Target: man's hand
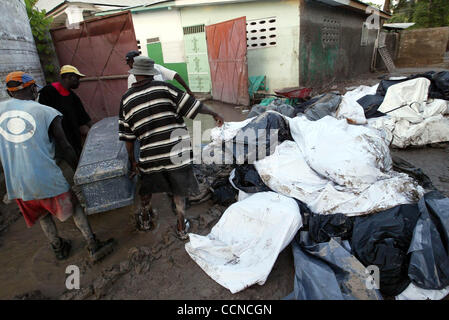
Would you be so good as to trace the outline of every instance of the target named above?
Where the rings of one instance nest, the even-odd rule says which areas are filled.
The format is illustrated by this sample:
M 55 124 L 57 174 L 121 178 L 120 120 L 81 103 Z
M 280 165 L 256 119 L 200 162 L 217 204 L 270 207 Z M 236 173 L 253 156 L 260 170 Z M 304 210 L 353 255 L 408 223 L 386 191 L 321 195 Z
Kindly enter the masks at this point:
M 217 114 L 213 115 L 214 120 L 216 121 L 216 125 L 219 127 L 221 127 L 223 125 L 224 121 L 223 117 L 221 115 Z
M 134 162 L 131 162 L 131 167 L 130 171 L 129 176 L 131 179 L 135 176 L 138 175 L 139 171 L 137 162 L 136 161 L 132 161 Z

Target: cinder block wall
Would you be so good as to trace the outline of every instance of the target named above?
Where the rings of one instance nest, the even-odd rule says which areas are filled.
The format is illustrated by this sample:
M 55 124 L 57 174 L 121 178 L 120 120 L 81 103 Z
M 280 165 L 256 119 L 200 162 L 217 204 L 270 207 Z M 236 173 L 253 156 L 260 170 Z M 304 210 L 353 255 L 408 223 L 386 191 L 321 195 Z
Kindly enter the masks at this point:
M 343 7 L 327 5 L 317 1 L 307 0 L 300 0 L 300 55 L 299 59 L 300 77 L 300 84 L 304 86 L 325 86 L 336 81 L 348 79 L 361 74 L 370 72 L 371 62 L 375 40 L 377 36 L 377 29 L 368 30 L 366 45 L 361 44 L 363 23 L 367 20 L 368 14 L 353 11 Z
M 443 63 L 446 50 L 448 45 L 449 37 L 449 27 L 441 27 L 439 28 L 432 28 L 409 30 L 405 30 L 401 32 L 400 37 L 398 57 L 395 63 L 397 67 L 419 67 Z

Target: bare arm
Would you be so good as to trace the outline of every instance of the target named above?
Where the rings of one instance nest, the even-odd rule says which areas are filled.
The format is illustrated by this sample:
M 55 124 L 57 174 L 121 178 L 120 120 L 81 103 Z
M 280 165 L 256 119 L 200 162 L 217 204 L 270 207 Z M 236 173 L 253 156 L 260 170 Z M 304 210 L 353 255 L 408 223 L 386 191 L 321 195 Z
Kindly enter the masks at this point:
M 192 96 L 194 97 L 194 95 L 187 84 L 186 83 L 181 76 L 177 73 L 176 74 L 174 77 L 175 80 L 179 83 L 185 88 L 187 93 Z
M 131 141 L 126 141 L 126 147 L 128 155 L 129 160 L 131 164 L 131 172 L 130 176 L 131 178 L 135 175 L 137 174 L 137 169 L 138 171 L 137 164 L 134 154 L 134 141 L 130 142 Z
M 203 114 L 207 114 L 212 116 L 216 122 L 217 126 L 220 127 L 222 126 L 224 121 L 223 117 L 214 111 L 209 107 L 203 103 L 202 103 L 199 111 L 198 112 Z
M 75 171 L 77 167 L 78 161 L 79 160 L 73 148 L 66 138 L 64 131 L 62 127 L 62 117 L 57 115 L 53 120 L 49 128 L 50 135 L 55 139 L 55 142 L 60 148 L 63 152 L 63 157 L 72 168 Z

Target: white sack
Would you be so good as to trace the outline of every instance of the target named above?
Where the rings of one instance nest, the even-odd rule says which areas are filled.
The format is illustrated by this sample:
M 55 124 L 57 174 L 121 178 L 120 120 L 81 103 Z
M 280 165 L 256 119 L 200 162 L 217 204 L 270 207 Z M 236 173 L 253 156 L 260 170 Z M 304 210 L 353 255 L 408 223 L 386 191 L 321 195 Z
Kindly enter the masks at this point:
M 449 294 L 449 287 L 439 290 L 430 290 L 421 288 L 410 282 L 410 285 L 401 293 L 394 298 L 397 300 L 441 300 Z
M 363 107 L 356 101 L 367 95 L 371 95 L 375 94 L 378 86 L 378 84 L 371 87 L 367 86 L 360 86 L 353 90 L 349 91 L 342 97 L 342 101 L 339 107 L 336 112 L 336 119 L 347 119 L 350 123 L 357 124 L 365 124 L 367 121 L 365 117 L 364 111 Z
M 429 87 L 431 83 L 427 78 L 417 78 L 393 85 L 388 88 L 383 102 L 377 110 L 384 113 L 390 112 L 387 114 L 392 117 L 407 120 L 413 123 L 417 123 L 421 122 L 423 118 L 421 114 L 423 112 L 426 101 L 427 100 Z M 404 105 L 405 106 L 396 110 L 393 110 Z
M 422 122 L 414 124 L 406 120 L 400 120 L 386 116 L 377 118 L 369 119 L 368 126 L 382 130 L 390 140 L 393 147 L 400 148 L 405 148 L 409 146 L 423 146 L 431 143 L 435 143 L 449 141 L 449 118 L 441 115 L 441 114 L 424 119 Z
M 290 128 L 292 136 L 299 147 L 308 165 L 321 176 L 332 181 L 337 184 L 349 188 L 360 189 L 380 180 L 390 178 L 385 172 L 392 169 L 392 162 L 386 137 L 376 130 L 369 127 L 350 125 L 344 120 L 338 120 L 329 116 L 327 116 L 317 121 L 310 121 L 302 117 L 289 119 Z
M 224 213 L 220 220 L 212 229 L 209 235 L 203 236 L 189 233 L 190 241 L 185 245 L 185 249 L 193 260 L 214 280 L 234 293 L 242 290 L 256 283 L 263 286 L 280 252 L 290 243 L 302 224 L 300 212 L 297 203 L 292 199 L 273 192 L 260 192 L 252 195 L 246 199 L 231 205 Z
M 342 213 L 351 216 L 366 214 L 388 209 L 399 204 L 412 203 L 417 202 L 424 191 L 414 180 L 405 174 L 391 171 L 381 179 L 369 185 L 355 189 L 352 184 L 348 187 L 338 185 L 315 172 L 308 164 L 302 152 L 296 143 L 292 141 L 286 141 L 277 147 L 272 155 L 255 162 L 255 167 L 264 183 L 273 190 L 284 195 L 293 197 L 307 204 L 313 212 L 324 214 Z M 329 154 L 330 166 L 334 157 Z
M 220 143 L 224 141 L 228 141 L 234 138 L 240 129 L 241 129 L 253 120 L 256 117 L 252 117 L 243 121 L 235 122 L 224 122 L 222 126 L 220 127 L 215 127 L 211 129 L 211 142 L 213 142 Z

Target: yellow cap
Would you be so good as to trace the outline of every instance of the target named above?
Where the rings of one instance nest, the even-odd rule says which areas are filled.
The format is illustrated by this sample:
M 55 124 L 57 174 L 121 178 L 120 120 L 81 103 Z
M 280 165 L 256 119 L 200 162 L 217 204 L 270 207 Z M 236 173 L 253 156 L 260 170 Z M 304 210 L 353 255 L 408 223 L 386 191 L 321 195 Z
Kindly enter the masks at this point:
M 61 75 L 67 73 L 73 73 L 78 75 L 82 77 L 85 77 L 85 75 L 79 72 L 79 71 L 76 67 L 69 65 L 65 65 L 61 67 L 60 72 Z

